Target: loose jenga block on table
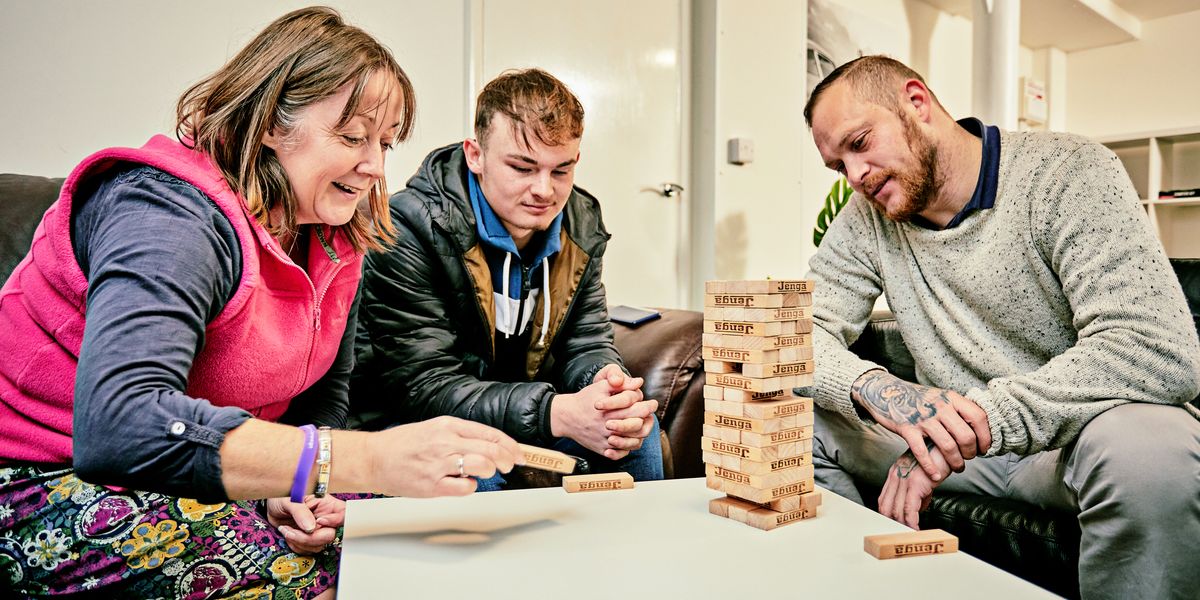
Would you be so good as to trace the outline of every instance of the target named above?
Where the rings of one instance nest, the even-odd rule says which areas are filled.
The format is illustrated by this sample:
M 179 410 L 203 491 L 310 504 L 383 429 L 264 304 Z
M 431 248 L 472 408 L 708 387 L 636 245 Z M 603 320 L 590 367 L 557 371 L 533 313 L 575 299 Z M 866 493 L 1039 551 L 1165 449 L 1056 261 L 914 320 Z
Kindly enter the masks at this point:
M 612 490 L 621 489 L 631 489 L 635 487 L 633 477 L 628 473 L 622 472 L 567 476 L 563 477 L 563 487 L 568 493 Z
M 810 412 L 765 419 L 753 419 L 725 414 L 715 411 L 705 410 L 704 423 L 708 425 L 758 433 L 774 433 L 780 431 L 814 425 L 814 414 Z
M 812 345 L 806 346 L 795 346 L 773 350 L 750 350 L 739 348 L 728 348 L 704 346 L 702 350 L 702 357 L 706 360 L 718 360 L 745 363 L 767 363 L 794 362 L 802 360 L 809 360 L 813 358 L 813 350 Z
M 576 460 L 561 452 L 536 447 L 524 444 L 518 444 L 526 461 L 526 466 L 539 469 L 568 474 L 574 472 Z
M 810 465 L 798 467 L 792 467 L 768 474 L 754 475 L 739 472 L 714 464 L 705 464 L 706 476 L 718 477 L 724 480 L 760 489 L 772 489 L 788 484 L 808 480 L 814 478 L 814 467 Z
M 717 320 L 711 320 L 705 319 L 702 330 L 706 333 L 715 333 L 754 336 L 769 336 L 792 335 L 797 334 L 797 321 L 750 322 Z M 805 333 L 811 332 L 811 325 Z
M 706 347 L 721 348 L 731 348 L 747 350 L 775 350 L 789 347 L 812 346 L 812 334 L 805 334 L 785 335 L 765 337 L 736 335 L 732 334 L 702 333 L 702 345 Z
M 720 307 L 766 308 L 786 308 L 802 306 L 810 306 L 812 302 L 812 293 L 783 293 L 779 294 L 705 294 L 705 306 Z
M 812 317 L 812 309 L 808 306 L 804 306 L 784 308 L 754 308 L 732 307 L 711 306 L 703 308 L 704 319 L 709 320 L 739 321 L 746 322 L 797 321 L 809 321 Z
M 811 280 L 777 280 L 767 279 L 765 280 L 711 280 L 706 282 L 704 291 L 708 294 L 775 294 L 799 292 L 804 293 L 812 293 L 815 283 Z
M 811 453 L 812 449 L 811 439 L 783 443 L 771 446 L 755 447 L 725 441 L 704 436 L 702 440 L 702 450 L 758 462 L 769 462 L 775 460 L 797 456 L 807 453 Z
M 781 376 L 792 376 L 806 374 L 812 374 L 814 370 L 814 361 L 810 360 L 800 361 L 787 363 L 741 364 L 740 372 L 743 376 L 757 378 L 767 378 Z M 725 362 L 726 365 L 737 365 L 739 363 Z M 705 361 L 706 370 L 709 361 Z
M 742 484 L 709 474 L 706 478 L 706 486 L 711 489 L 723 492 L 729 495 L 761 504 L 789 496 L 811 492 L 815 489 L 813 478 L 785 484 L 771 488 L 758 488 L 748 485 Z
M 864 537 L 864 551 L 879 559 L 885 559 L 923 555 L 950 553 L 958 551 L 958 538 L 940 529 L 910 531 L 899 533 L 868 536 Z
M 767 462 L 757 462 L 714 452 L 702 451 L 702 461 L 707 464 L 717 465 L 735 471 L 752 475 L 768 474 L 790 468 L 807 466 L 812 464 L 812 457 L 811 452 L 806 452 L 797 456 L 779 459 Z

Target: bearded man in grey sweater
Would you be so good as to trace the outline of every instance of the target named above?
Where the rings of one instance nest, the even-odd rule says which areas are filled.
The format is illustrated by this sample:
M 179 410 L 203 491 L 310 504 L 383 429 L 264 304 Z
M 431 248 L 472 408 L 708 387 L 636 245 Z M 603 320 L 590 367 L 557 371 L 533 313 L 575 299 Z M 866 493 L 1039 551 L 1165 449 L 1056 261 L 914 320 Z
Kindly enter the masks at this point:
M 1145 217 L 1129 178 L 1112 151 L 1079 136 L 1041 132 L 1005 133 L 972 119 L 953 121 L 917 72 L 890 58 L 869 55 L 837 68 L 814 90 L 804 112 L 825 165 L 845 175 L 856 193 L 831 226 L 809 267 L 816 284 L 814 342 L 817 365 L 813 395 L 818 406 L 814 453 L 818 484 L 860 502 L 854 478 L 881 486 L 880 512 L 914 528 L 935 487 L 1019 500 L 1078 513 L 1081 527 L 1080 584 L 1084 598 L 1195 597 L 1196 543 L 1200 538 L 1200 424 L 1190 404 L 1200 386 L 1200 345 L 1180 286 Z M 907 382 L 846 350 L 864 330 L 875 302 L 884 293 L 915 363 L 918 382 Z

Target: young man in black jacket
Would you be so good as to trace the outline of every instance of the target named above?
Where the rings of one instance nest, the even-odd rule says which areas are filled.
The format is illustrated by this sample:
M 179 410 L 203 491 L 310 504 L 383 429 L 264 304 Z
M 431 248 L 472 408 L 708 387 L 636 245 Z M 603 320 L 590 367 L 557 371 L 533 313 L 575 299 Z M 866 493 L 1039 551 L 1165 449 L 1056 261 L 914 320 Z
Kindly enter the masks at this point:
M 655 400 L 642 399 L 641 378 L 629 377 L 615 348 L 601 276 L 601 261 L 608 239 L 597 200 L 573 184 L 583 127 L 583 106 L 563 83 L 542 70 L 508 71 L 486 85 L 477 100 L 475 138 L 434 150 L 405 189 L 390 198 L 391 215 L 398 230 L 398 244 L 385 253 L 372 253 L 366 260 L 352 396 L 354 409 L 367 426 L 383 426 L 451 415 L 491 425 L 526 443 L 551 447 L 588 459 L 593 471 L 625 470 L 641 481 L 663 478 Z M 482 480 L 479 489 L 496 489 L 504 480 Z

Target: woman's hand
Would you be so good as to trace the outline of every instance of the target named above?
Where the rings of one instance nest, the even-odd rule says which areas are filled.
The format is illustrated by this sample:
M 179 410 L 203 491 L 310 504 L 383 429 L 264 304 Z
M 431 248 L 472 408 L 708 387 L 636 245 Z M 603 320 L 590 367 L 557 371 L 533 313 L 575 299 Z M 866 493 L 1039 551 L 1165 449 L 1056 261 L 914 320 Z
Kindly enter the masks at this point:
M 413 497 L 456 496 L 471 494 L 476 488 L 476 478 L 490 478 L 498 471 L 508 473 L 515 465 L 524 464 L 523 454 L 514 440 L 499 430 L 482 424 L 453 417 L 444 416 L 420 422 L 404 425 L 371 434 L 372 475 L 379 481 L 379 492 L 389 495 Z
M 304 503 L 294 503 L 288 498 L 271 498 L 266 501 L 268 521 L 280 531 L 291 550 L 298 554 L 309 555 L 317 554 L 335 540 L 338 528 L 344 524 L 346 503 L 330 494 L 321 498 L 310 495 L 305 497 Z

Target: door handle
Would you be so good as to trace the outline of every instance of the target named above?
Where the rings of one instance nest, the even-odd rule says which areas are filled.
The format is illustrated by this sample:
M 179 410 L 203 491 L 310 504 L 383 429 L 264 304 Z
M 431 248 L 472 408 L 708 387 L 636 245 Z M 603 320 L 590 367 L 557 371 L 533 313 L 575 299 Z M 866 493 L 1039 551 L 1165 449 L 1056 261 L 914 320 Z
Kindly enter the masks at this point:
M 663 197 L 672 198 L 684 191 L 684 188 L 678 184 L 670 182 L 666 182 L 657 187 L 650 187 L 642 188 L 642 191 L 651 191 L 658 194 Z

